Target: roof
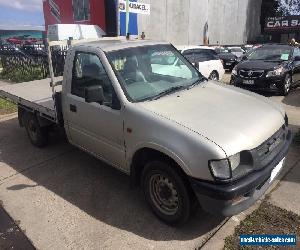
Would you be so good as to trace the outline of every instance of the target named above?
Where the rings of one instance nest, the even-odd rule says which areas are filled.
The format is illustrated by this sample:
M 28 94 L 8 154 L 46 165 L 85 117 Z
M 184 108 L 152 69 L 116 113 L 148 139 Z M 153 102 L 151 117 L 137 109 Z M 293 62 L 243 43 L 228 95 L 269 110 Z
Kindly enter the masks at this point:
M 184 45 L 180 46 L 175 46 L 178 50 L 182 50 L 197 49 L 205 49 L 214 50 L 214 49 L 213 47 L 205 46 L 199 46 L 187 45 Z
M 293 48 L 293 46 L 286 44 L 278 44 L 274 43 L 276 44 L 264 44 L 258 48 L 266 48 L 264 47 L 271 48 L 277 48 L 279 47 L 289 49 Z
M 142 46 L 162 44 L 170 44 L 167 42 L 162 41 L 142 40 L 137 40 L 139 39 L 132 40 L 128 40 L 120 38 L 107 38 L 103 39 L 100 39 L 96 41 L 79 43 L 74 46 L 74 47 L 87 46 L 91 47 L 95 47 L 107 52 L 117 50 Z

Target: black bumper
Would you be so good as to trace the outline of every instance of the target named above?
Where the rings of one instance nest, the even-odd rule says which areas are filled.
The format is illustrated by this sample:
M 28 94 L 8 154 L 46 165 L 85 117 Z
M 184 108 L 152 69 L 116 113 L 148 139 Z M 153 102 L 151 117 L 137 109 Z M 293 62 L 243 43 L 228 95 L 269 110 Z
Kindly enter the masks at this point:
M 268 78 L 264 77 L 252 79 L 250 78 L 243 78 L 239 76 L 232 75 L 230 83 L 235 86 L 238 87 L 248 90 L 253 91 L 273 92 L 279 92 L 282 88 L 284 84 L 285 77 L 282 76 L 278 77 L 274 77 Z M 254 84 L 249 85 L 244 83 L 244 80 L 253 80 Z
M 248 208 L 258 199 L 264 194 L 271 184 L 270 178 L 272 170 L 280 163 L 287 154 L 290 145 L 292 140 L 291 131 L 289 131 L 288 134 L 287 139 L 281 151 L 269 164 L 259 171 L 255 171 L 236 181 L 224 184 L 218 184 L 210 182 L 201 181 L 190 177 L 190 183 L 200 203 L 201 207 L 209 213 L 218 214 L 229 216 L 240 213 L 242 211 Z

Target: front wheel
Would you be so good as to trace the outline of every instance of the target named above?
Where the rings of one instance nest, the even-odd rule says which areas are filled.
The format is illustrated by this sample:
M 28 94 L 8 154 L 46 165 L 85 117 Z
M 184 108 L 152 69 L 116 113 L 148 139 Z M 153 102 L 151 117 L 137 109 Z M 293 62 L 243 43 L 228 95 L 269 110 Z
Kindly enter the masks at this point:
M 219 81 L 219 76 L 217 72 L 215 71 L 211 72 L 211 73 L 209 77 L 210 80 Z
M 284 82 L 282 88 L 282 95 L 287 96 L 289 93 L 291 87 L 292 79 L 290 75 L 288 74 L 287 74 L 284 80 Z
M 149 204 L 152 210 L 157 217 L 166 223 L 173 226 L 179 226 L 184 224 L 188 219 L 190 217 L 191 209 L 193 206 L 191 197 L 185 184 L 182 177 L 177 172 L 169 163 L 163 161 L 155 160 L 147 163 L 143 171 L 142 176 L 142 186 L 147 203 Z

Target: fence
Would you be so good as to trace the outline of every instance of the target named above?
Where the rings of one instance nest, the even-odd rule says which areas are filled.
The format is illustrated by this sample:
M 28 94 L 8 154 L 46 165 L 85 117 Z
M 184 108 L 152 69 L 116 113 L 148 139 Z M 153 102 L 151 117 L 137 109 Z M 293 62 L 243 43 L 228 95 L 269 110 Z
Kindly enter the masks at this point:
M 40 46 L 25 46 L 20 48 L 5 46 L 0 46 L 0 69 L 2 66 L 2 70 L 0 73 L 0 77 L 4 79 L 8 79 L 15 82 L 29 81 L 34 80 L 41 79 L 49 77 L 49 72 L 48 55 L 44 47 Z M 66 54 L 68 47 L 52 47 L 51 50 L 51 55 L 52 57 L 54 74 L 58 76 L 63 74 L 63 71 Z

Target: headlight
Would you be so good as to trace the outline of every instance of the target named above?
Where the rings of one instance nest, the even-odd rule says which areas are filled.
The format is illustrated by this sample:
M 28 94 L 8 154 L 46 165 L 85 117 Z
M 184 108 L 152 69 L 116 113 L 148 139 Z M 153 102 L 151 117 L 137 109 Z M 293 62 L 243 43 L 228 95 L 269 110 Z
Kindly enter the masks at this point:
M 280 67 L 272 71 L 269 71 L 266 76 L 266 77 L 270 77 L 279 76 L 283 74 L 284 73 L 284 69 L 281 65 Z
M 209 161 L 209 165 L 211 170 L 212 175 L 217 179 L 223 180 L 230 179 L 232 175 L 231 169 L 230 167 L 230 163 L 228 159 L 224 159 L 220 160 L 213 160 Z
M 237 67 L 234 67 L 232 71 L 232 75 L 237 75 Z

